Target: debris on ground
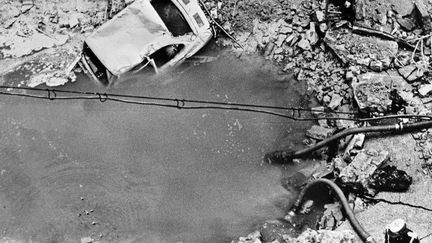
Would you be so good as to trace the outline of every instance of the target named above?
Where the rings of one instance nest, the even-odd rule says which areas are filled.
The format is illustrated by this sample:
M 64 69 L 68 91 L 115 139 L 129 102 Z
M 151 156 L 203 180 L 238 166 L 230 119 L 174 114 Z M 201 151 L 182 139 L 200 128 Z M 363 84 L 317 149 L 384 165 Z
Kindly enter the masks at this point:
M 349 164 L 346 167 L 336 168 L 340 171 L 337 176 L 343 186 L 351 188 L 356 191 L 365 192 L 371 195 L 375 195 L 376 191 L 372 188 L 370 184 L 372 175 L 383 165 L 389 160 L 389 153 L 386 151 L 378 151 L 371 149 L 365 150 L 359 152 Z
M 388 165 L 377 169 L 374 174 L 370 177 L 369 186 L 373 189 L 378 191 L 399 192 L 404 192 L 408 190 L 412 182 L 412 177 L 408 175 L 405 171 L 397 169 L 395 166 Z

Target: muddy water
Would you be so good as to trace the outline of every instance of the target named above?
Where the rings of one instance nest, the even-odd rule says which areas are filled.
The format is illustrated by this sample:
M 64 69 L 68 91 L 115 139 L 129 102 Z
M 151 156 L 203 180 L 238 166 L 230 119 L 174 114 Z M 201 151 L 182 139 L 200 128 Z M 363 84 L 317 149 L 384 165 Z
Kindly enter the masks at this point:
M 5 97 L 0 98 L 0 124 L 0 236 L 36 242 L 77 242 L 82 236 L 104 241 L 153 242 L 225 242 L 247 233 L 263 220 L 282 216 L 286 204 L 293 200 L 293 195 L 280 186 L 281 169 L 261 162 L 265 152 L 285 146 L 298 145 L 308 124 L 296 123 L 279 117 L 245 112 L 217 110 L 183 110 L 92 101 L 52 101 Z M 264 68 L 262 63 L 224 59 L 211 64 L 198 66 L 170 76 L 159 83 L 136 77 L 109 92 L 270 105 L 299 105 L 304 89 L 288 76 L 281 77 Z M 81 77 L 77 83 L 67 85 L 64 89 L 91 89 L 87 79 Z

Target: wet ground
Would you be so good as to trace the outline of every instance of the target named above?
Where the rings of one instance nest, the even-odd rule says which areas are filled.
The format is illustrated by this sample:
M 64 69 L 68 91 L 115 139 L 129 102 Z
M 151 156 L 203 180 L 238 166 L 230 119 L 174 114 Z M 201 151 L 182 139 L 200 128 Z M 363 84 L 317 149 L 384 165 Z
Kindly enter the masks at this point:
M 262 163 L 265 152 L 289 146 L 300 146 L 307 123 L 296 123 L 279 117 L 247 112 L 219 110 L 184 110 L 93 101 L 52 101 L 0 96 L 0 221 L 1 237 L 37 242 L 76 242 L 83 237 L 106 241 L 151 242 L 226 242 L 250 232 L 251 228 L 265 220 L 283 216 L 285 208 L 293 199 L 294 195 L 280 186 L 281 168 Z M 277 76 L 264 68 L 261 61 L 242 61 L 235 59 L 221 59 L 213 63 L 191 68 L 159 82 L 149 82 L 140 77 L 122 84 L 110 92 L 117 93 L 283 106 L 297 106 L 306 102 L 301 96 L 306 90 L 289 76 Z M 79 90 L 95 89 L 87 78 L 81 76 L 77 82 L 67 85 L 62 89 Z

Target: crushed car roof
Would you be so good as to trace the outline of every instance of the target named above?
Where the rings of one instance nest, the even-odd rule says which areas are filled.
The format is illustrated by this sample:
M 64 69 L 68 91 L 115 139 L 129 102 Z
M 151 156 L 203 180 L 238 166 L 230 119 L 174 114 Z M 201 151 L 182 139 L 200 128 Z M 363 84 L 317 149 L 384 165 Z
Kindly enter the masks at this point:
M 143 58 L 139 55 L 147 45 L 156 41 L 161 38 L 165 37 L 172 36 L 164 23 L 156 11 L 151 4 L 149 0 L 137 0 L 123 10 L 113 18 L 99 28 L 87 38 L 85 42 L 92 50 L 100 60 L 113 74 L 118 75 L 126 71 L 141 62 Z

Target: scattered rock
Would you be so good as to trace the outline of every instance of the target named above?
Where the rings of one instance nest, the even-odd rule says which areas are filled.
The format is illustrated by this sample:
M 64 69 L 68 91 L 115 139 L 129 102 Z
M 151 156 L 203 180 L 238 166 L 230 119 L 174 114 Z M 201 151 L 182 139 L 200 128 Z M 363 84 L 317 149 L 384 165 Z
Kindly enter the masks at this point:
M 336 203 L 330 204 L 326 204 L 324 207 L 324 212 L 319 222 L 319 229 L 330 230 L 335 230 L 342 222 L 344 218 L 343 214 L 342 213 L 342 209 L 340 203 Z
M 354 243 L 355 241 L 354 242 L 355 237 L 353 232 L 348 230 L 342 231 L 319 230 L 317 231 L 310 229 L 305 230 L 300 236 L 287 242 L 302 243 L 318 242 L 327 243 L 325 242 L 332 243 Z

